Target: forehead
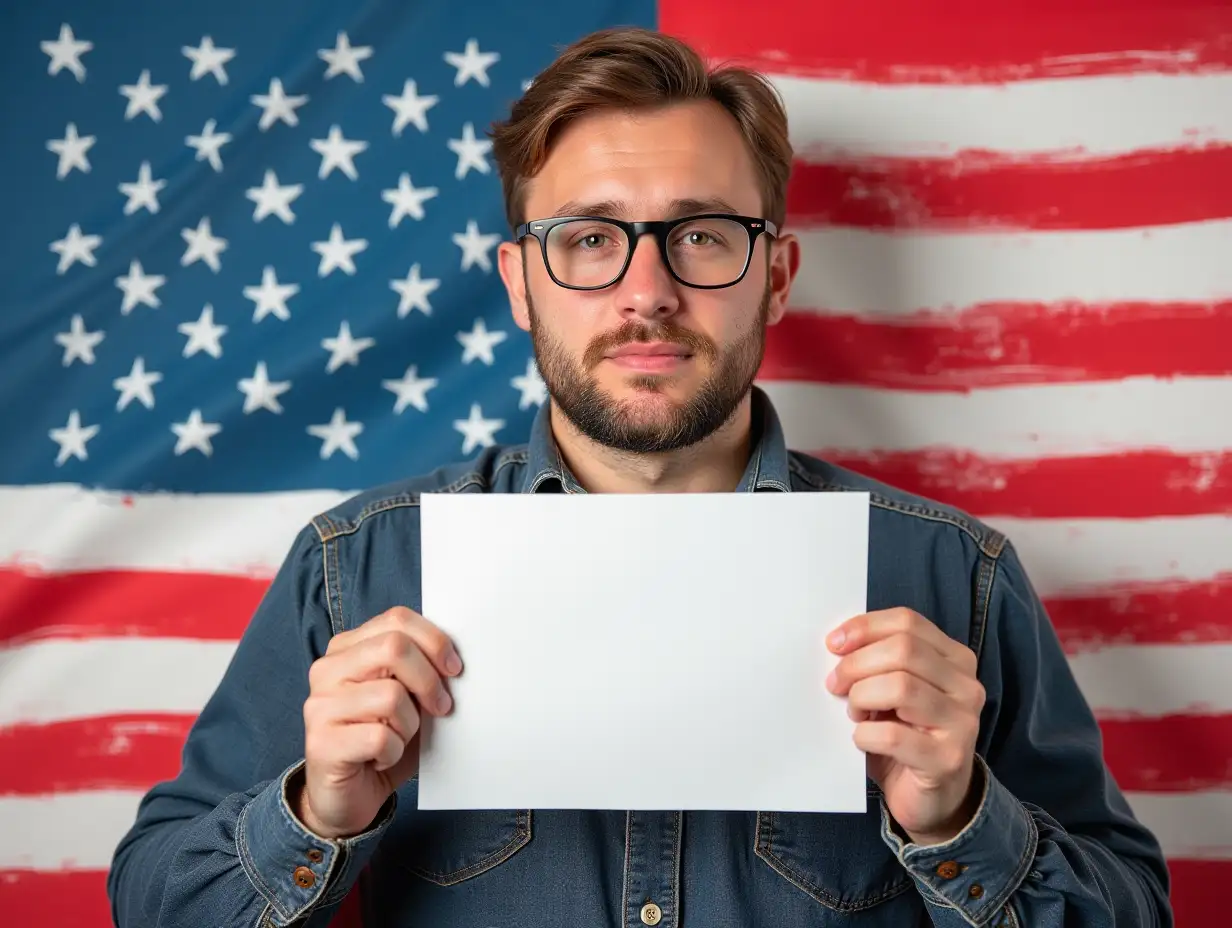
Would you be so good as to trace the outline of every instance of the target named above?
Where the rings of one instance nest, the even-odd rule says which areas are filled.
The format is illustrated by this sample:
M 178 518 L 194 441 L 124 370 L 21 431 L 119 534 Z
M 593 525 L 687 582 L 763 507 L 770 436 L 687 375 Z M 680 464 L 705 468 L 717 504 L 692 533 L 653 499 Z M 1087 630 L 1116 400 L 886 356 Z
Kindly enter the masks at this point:
M 734 118 L 719 103 L 699 101 L 646 110 L 600 110 L 575 120 L 561 131 L 541 172 L 528 182 L 524 213 L 529 218 L 543 218 L 558 212 L 565 205 L 612 201 L 624 207 L 615 218 L 636 219 L 666 218 L 671 201 L 722 199 L 744 215 L 761 215 L 761 198 L 756 168 Z

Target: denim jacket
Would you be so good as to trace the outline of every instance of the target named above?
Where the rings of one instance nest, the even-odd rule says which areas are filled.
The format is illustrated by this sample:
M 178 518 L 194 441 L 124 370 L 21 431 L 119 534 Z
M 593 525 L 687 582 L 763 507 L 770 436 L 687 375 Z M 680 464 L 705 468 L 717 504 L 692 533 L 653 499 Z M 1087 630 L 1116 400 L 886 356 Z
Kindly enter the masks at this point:
M 324 653 L 330 637 L 398 604 L 420 609 L 419 499 L 422 493 L 584 492 L 560 460 L 543 407 L 525 445 L 488 448 L 475 459 L 357 495 L 305 524 L 250 622 L 226 674 L 189 732 L 179 775 L 150 789 L 114 855 L 107 886 L 118 928 L 325 926 L 361 876 L 365 926 L 464 928 L 798 926 L 1060 928 L 1142 928 L 1172 925 L 1167 870 L 1157 840 L 1135 817 L 1101 757 L 1100 731 L 1010 541 L 961 512 L 896 490 L 788 448 L 769 397 L 754 387 L 754 442 L 738 492 L 871 492 L 868 609 L 909 606 L 976 651 L 986 694 L 976 758 L 984 789 L 971 824 L 945 845 L 916 847 L 901 837 L 871 779 L 865 814 L 543 810 L 419 811 L 414 778 L 394 792 L 368 832 L 344 840 L 322 840 L 294 818 L 286 799 L 287 779 L 302 766 L 309 663 Z M 655 750 L 672 751 L 671 731 L 647 731 Z

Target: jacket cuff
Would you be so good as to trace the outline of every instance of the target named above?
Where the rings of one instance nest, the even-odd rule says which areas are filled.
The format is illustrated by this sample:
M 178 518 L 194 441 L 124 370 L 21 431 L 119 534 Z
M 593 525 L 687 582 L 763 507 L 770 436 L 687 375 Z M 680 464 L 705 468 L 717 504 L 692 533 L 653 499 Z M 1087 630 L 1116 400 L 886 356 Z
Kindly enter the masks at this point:
M 372 854 L 393 818 L 397 794 L 391 794 L 370 828 L 361 834 L 348 838 L 328 839 L 311 832 L 292 812 L 287 797 L 288 783 L 305 767 L 302 759 L 281 774 L 244 806 L 239 818 L 236 834 L 238 854 L 245 871 L 255 887 L 271 906 L 275 924 L 289 924 L 300 919 L 321 901 L 332 902 L 345 896 Z
M 944 844 L 921 846 L 905 841 L 900 837 L 883 797 L 881 801 L 882 836 L 914 880 L 927 902 L 953 910 L 971 925 L 998 924 L 998 915 L 1005 919 L 1010 898 L 1025 878 L 1037 851 L 1038 833 L 1034 820 L 1020 802 L 993 774 L 981 756 L 976 755 L 976 764 L 983 777 L 983 792 L 979 806 L 971 821 L 958 835 Z

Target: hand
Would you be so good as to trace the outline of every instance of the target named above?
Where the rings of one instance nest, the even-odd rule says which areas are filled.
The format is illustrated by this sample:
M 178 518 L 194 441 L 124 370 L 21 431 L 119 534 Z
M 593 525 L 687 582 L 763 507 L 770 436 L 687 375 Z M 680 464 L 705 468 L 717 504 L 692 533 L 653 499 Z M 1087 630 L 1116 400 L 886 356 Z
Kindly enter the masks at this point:
M 890 814 L 915 844 L 939 844 L 954 838 L 971 819 L 979 805 L 982 787 L 975 775 L 974 753 L 986 691 L 977 678 L 977 657 L 971 649 L 947 636 L 935 624 L 907 608 L 895 608 L 858 615 L 839 626 L 826 640 L 832 652 L 842 657 L 826 683 L 832 693 L 847 696 L 849 716 L 857 722 L 853 740 L 868 756 L 870 777 L 881 787 Z
M 439 716 L 447 714 L 453 704 L 442 679 L 461 672 L 461 662 L 449 638 L 419 613 L 397 606 L 355 628 L 332 637 L 325 654 L 311 665 L 309 673 L 310 693 L 303 707 L 306 761 L 302 779 L 288 795 L 292 810 L 307 828 L 325 839 L 357 835 L 368 828 L 392 792 L 418 770 L 418 744 L 412 745 L 420 729 L 421 712 Z

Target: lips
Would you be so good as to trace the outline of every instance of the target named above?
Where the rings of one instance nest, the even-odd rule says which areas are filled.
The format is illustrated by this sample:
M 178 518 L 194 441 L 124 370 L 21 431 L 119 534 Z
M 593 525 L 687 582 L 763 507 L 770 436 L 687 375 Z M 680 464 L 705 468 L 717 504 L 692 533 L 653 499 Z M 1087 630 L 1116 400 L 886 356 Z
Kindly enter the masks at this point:
M 610 353 L 609 358 L 677 358 L 690 356 L 691 352 L 683 346 L 675 344 L 659 342 L 661 343 L 632 343 L 621 346 Z

